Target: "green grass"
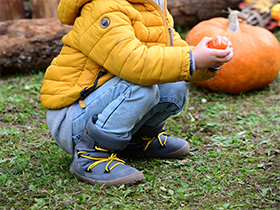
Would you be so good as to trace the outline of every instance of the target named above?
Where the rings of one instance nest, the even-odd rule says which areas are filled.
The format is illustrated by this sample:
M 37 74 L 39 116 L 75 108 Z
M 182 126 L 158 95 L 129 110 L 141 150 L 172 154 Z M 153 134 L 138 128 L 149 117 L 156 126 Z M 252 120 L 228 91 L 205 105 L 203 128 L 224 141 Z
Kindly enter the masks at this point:
M 192 84 L 188 104 L 183 111 L 168 120 L 166 128 L 170 133 L 185 139 L 191 144 L 192 150 L 188 156 L 174 160 L 148 159 L 129 159 L 128 164 L 143 171 L 146 180 L 137 186 L 126 186 L 105 188 L 91 185 L 77 181 L 68 171 L 72 156 L 66 154 L 59 148 L 50 135 L 45 120 L 45 111 L 41 106 L 39 100 L 40 84 L 43 78 L 43 73 L 30 75 L 22 75 L 11 77 L 5 80 L 0 80 L 0 136 L 1 140 L 0 163 L 0 209 L 144 209 L 280 209 L 280 203 L 280 92 L 280 82 L 279 78 L 263 90 L 237 95 L 230 95 L 210 92 Z M 207 99 L 204 104 L 202 99 Z
M 167 121 L 166 130 L 171 134 L 186 139 L 191 145 L 191 151 L 189 155 L 175 160 L 153 159 L 129 159 L 128 164 L 142 171 L 145 176 L 145 180 L 137 186 L 127 186 L 104 188 L 77 181 L 69 171 L 71 156 L 63 152 L 53 140 L 46 125 L 45 116 L 46 110 L 41 107 L 39 100 L 39 92 L 44 73 L 37 73 L 28 75 L 19 75 L 0 80 L 0 147 L 0 209 L 222 209 L 280 209 L 280 76 L 271 84 L 262 90 L 254 91 L 238 95 L 230 95 L 210 92 L 191 83 L 188 103 L 180 113 Z

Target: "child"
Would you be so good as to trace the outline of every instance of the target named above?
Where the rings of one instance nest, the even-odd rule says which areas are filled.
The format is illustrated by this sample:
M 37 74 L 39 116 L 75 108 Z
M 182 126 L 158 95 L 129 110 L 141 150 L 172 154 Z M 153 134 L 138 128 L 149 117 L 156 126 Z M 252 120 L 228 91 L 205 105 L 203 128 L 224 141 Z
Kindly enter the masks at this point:
M 232 59 L 233 53 L 230 41 L 224 37 L 230 47 L 224 50 L 208 49 L 207 44 L 211 39 L 206 37 L 195 47 L 188 45 L 173 28 L 173 20 L 166 7 L 166 0 L 61 0 L 58 9 L 59 20 L 64 24 L 73 25 L 73 29 L 62 39 L 64 45 L 59 55 L 55 58 L 47 69 L 41 90 L 41 103 L 47 110 L 47 123 L 52 135 L 62 149 L 74 156 L 70 169 L 77 177 L 92 184 L 119 185 L 138 182 L 144 179 L 142 172 L 127 165 L 124 160 L 117 157 L 117 153 L 139 155 L 166 158 L 174 158 L 187 154 L 189 150 L 189 144 L 184 140 L 175 137 L 167 136 L 163 129 L 165 122 L 168 117 L 177 113 L 183 108 L 188 94 L 188 82 L 195 82 L 207 80 L 217 75 L 219 71 L 217 67 Z

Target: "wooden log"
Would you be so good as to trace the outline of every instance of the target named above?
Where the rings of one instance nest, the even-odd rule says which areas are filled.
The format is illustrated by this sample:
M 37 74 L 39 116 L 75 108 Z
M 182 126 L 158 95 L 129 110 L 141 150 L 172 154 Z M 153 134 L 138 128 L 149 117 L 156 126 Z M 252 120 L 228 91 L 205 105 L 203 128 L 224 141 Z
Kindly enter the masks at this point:
M 58 55 L 61 49 L 62 45 L 61 39 L 72 27 L 61 24 L 56 18 L 49 18 L 47 19 L 24 19 L 12 21 L 6 21 L 0 22 L 0 77 L 9 74 L 13 74 L 16 72 L 22 72 L 20 73 L 31 71 L 45 70 L 54 57 Z
M 32 7 L 33 9 L 32 18 L 48 18 L 57 17 L 57 9 L 59 2 L 59 0 L 32 0 Z
M 41 19 L 25 19 L 10 21 L 6 21 L 0 22 L 0 75 L 12 74 L 16 72 L 25 72 L 33 70 L 37 71 L 46 69 L 54 57 L 58 55 L 62 46 L 61 38 L 73 27 L 63 25 L 55 18 L 43 18 Z M 223 0 L 168 0 L 168 7 L 175 20 L 175 24 L 180 24 L 183 26 L 191 26 L 202 20 L 217 16 L 228 15 L 222 11 L 227 9 L 227 7 L 236 8 L 240 0 L 231 0 L 227 1 Z M 45 1 L 37 0 L 41 3 Z M 46 0 L 46 2 L 52 1 L 54 0 Z
M 175 25 L 180 25 L 183 27 L 189 26 L 190 27 L 194 26 L 194 25 L 203 20 L 209 19 L 215 17 L 227 17 L 228 13 L 227 12 L 229 7 L 232 9 L 238 9 L 238 4 L 243 1 L 241 0 L 167 0 L 169 12 L 173 15 L 174 19 Z
M 25 18 L 25 14 L 23 2 L 22 0 L 0 0 L 0 21 L 13 20 L 15 20 Z

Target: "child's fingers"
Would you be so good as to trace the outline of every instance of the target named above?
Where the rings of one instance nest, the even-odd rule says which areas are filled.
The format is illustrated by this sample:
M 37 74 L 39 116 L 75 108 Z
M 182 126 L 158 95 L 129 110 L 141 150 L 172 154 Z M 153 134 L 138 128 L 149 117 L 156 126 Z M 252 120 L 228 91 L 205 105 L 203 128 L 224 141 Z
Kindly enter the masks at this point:
M 219 50 L 213 49 L 212 51 L 214 56 L 218 58 L 223 58 L 227 56 L 233 52 L 233 48 L 229 47 L 228 47 L 224 50 Z
M 227 36 L 222 36 L 222 39 L 226 41 L 229 47 L 233 46 L 232 45 L 232 43 Z
M 205 38 L 202 38 L 198 45 L 206 46 L 212 38 L 208 37 L 203 37 Z
M 222 36 L 223 39 L 227 42 L 229 42 L 229 38 L 225 36 Z
M 233 56 L 233 52 L 231 49 L 230 53 L 223 57 L 217 58 L 217 61 L 223 63 L 225 63 L 231 60 Z
M 227 42 L 228 46 L 228 47 L 232 47 L 232 42 L 230 41 Z

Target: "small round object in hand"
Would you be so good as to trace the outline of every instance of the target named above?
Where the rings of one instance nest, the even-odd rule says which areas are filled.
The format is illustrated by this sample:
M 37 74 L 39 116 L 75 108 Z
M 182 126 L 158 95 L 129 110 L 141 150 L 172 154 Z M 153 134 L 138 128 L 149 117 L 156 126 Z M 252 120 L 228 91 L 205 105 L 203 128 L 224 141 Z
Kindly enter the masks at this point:
M 208 47 L 214 49 L 222 49 L 222 50 L 226 49 L 228 45 L 226 41 L 221 37 L 217 36 L 219 37 L 215 37 L 208 43 Z

